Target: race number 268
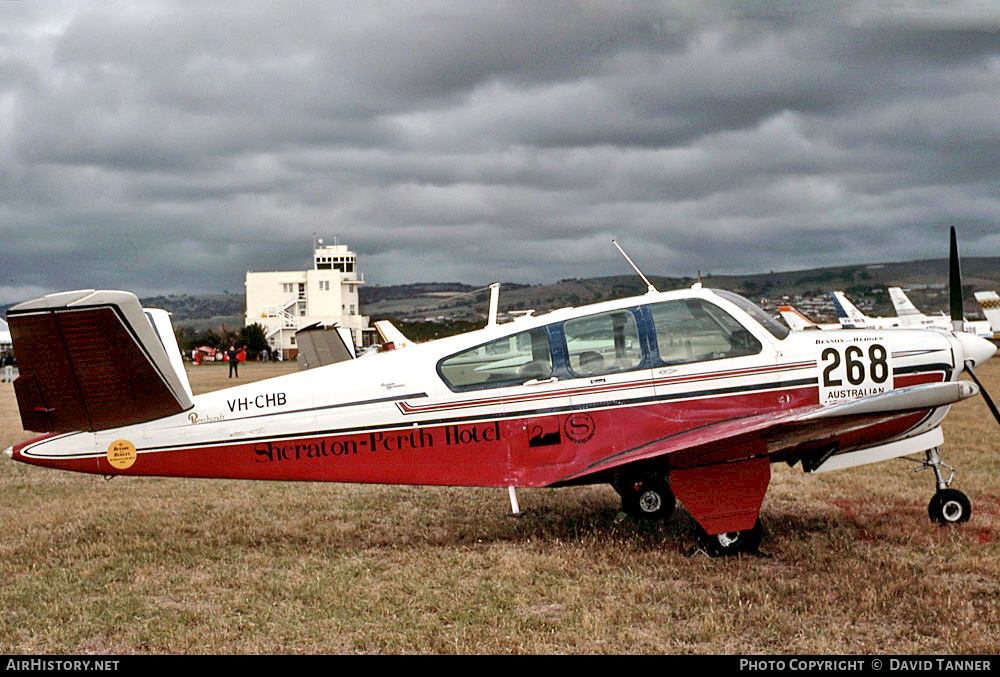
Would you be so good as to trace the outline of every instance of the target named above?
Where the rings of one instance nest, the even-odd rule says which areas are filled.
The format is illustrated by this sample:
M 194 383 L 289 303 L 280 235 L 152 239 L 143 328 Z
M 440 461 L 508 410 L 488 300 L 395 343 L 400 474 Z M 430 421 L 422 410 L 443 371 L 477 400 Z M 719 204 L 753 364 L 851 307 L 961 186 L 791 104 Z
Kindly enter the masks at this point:
M 880 393 L 892 389 L 892 368 L 890 354 L 883 344 L 874 343 L 865 345 L 850 345 L 839 347 L 825 347 L 820 354 L 820 394 L 822 403 L 846 401 Z

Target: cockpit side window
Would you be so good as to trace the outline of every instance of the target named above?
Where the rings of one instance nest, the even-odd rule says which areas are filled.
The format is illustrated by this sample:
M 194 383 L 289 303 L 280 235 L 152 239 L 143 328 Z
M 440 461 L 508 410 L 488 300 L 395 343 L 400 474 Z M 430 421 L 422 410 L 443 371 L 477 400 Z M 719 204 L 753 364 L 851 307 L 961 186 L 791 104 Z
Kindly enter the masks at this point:
M 553 365 L 547 332 L 543 327 L 498 339 L 445 358 L 438 363 L 438 372 L 450 388 L 456 391 L 469 390 L 521 383 L 534 379 L 545 379 L 552 375 Z
M 566 321 L 563 326 L 568 354 L 569 367 L 574 376 L 589 376 L 627 371 L 638 368 L 644 359 L 635 318 L 629 310 L 620 310 Z
M 655 329 L 660 359 L 666 364 L 681 364 L 757 354 L 762 351 L 762 344 L 737 321 L 720 307 L 698 298 L 688 298 L 660 303 L 649 306 Z

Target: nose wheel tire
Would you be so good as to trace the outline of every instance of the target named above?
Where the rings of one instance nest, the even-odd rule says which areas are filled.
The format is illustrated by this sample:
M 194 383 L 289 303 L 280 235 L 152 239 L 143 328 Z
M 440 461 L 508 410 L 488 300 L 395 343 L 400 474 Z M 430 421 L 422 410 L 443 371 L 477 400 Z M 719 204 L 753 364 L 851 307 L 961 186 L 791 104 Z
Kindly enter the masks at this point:
M 734 555 L 741 553 L 758 552 L 762 537 L 762 528 L 759 518 L 752 528 L 748 530 L 709 535 L 702 530 L 699 536 L 699 545 L 710 557 L 718 557 Z
M 963 492 L 953 489 L 942 489 L 935 494 L 928 505 L 928 512 L 931 520 L 943 525 L 963 523 L 969 520 L 971 513 L 971 503 Z

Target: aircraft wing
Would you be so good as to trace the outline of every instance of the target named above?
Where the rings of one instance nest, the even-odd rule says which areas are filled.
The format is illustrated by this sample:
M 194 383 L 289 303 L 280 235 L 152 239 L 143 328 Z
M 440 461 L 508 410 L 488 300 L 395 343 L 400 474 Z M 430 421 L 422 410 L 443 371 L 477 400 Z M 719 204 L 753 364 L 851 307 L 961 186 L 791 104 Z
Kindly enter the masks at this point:
M 772 413 L 739 417 L 700 427 L 651 442 L 597 461 L 583 471 L 562 480 L 557 484 L 572 484 L 586 477 L 607 472 L 632 464 L 666 461 L 671 468 L 691 468 L 733 462 L 733 448 L 737 446 L 746 450 L 746 458 L 765 457 L 791 450 L 816 453 L 812 470 L 835 453 L 847 452 L 864 447 L 850 447 L 850 433 L 883 420 L 890 420 L 905 412 L 918 412 L 947 405 L 977 394 L 980 390 L 974 383 L 958 381 L 911 386 L 831 406 L 811 405 L 792 410 L 777 416 Z
M 83 290 L 50 295 L 14 306 L 7 312 L 20 374 L 14 385 L 24 429 L 39 432 L 57 433 L 81 430 L 94 431 L 138 423 L 182 412 L 192 407 L 190 391 L 173 334 L 164 337 L 160 334 L 170 330 L 154 316 L 146 313 L 135 296 L 129 292 Z

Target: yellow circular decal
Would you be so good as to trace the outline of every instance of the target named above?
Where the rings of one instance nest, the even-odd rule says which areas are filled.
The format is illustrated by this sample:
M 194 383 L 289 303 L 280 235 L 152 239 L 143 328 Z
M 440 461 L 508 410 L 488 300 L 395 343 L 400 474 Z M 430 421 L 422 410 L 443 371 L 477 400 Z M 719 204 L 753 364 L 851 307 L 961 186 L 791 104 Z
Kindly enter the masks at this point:
M 107 451 L 107 459 L 112 466 L 117 469 L 126 469 L 132 466 L 135 462 L 137 458 L 136 448 L 132 443 L 127 440 L 122 439 L 112 442 Z

